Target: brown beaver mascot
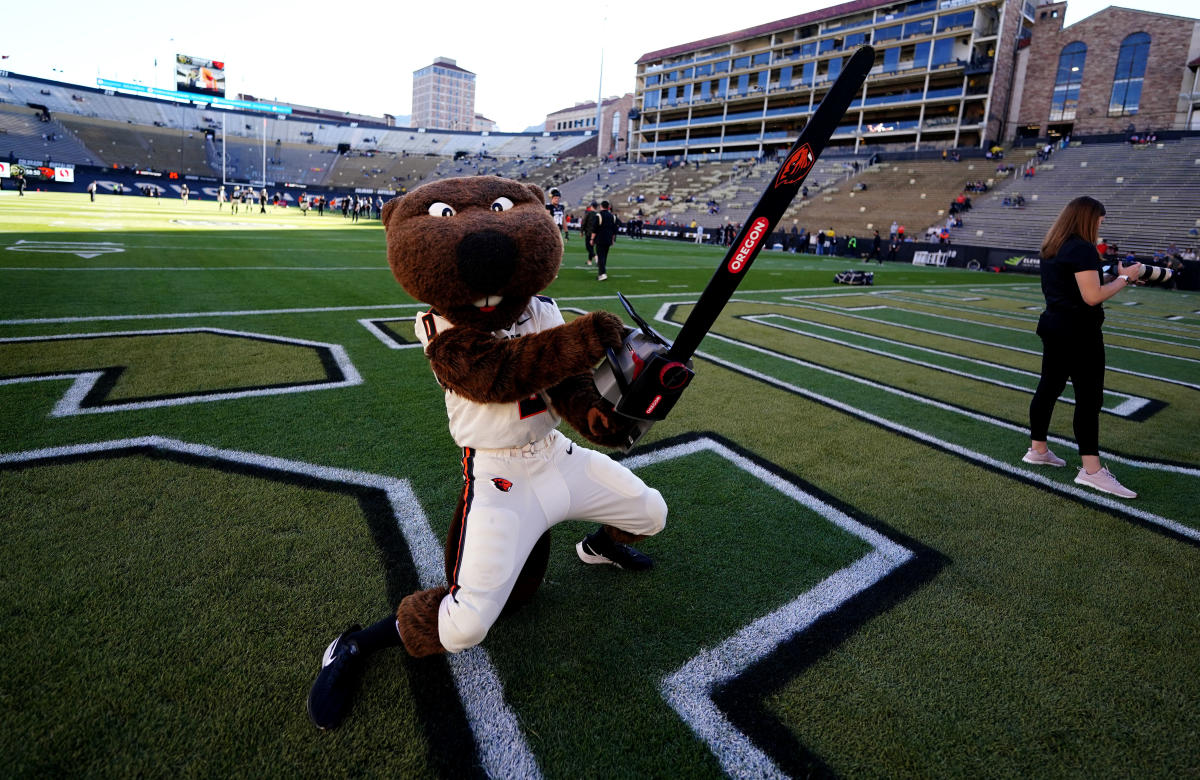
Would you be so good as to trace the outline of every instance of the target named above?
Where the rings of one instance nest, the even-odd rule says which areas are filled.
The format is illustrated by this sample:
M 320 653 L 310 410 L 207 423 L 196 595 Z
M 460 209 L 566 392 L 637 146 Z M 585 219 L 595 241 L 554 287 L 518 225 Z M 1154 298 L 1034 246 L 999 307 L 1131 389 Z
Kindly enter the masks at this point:
M 650 569 L 652 559 L 628 545 L 664 529 L 668 509 L 660 493 L 609 456 L 577 444 L 556 429 L 563 419 L 590 441 L 611 447 L 625 442 L 635 422 L 618 414 L 596 389 L 590 371 L 609 349 L 621 346 L 626 328 L 617 315 L 597 310 L 566 323 L 554 300 L 538 294 L 556 278 L 563 254 L 562 239 L 538 188 L 495 176 L 436 180 L 386 204 L 383 210 L 389 265 L 407 293 L 431 307 L 416 317 L 416 334 L 444 391 L 451 435 L 462 450 L 464 485 L 446 542 L 447 585 L 410 594 L 401 601 L 396 613 L 364 629 L 353 626 L 328 645 L 308 699 L 309 716 L 319 728 L 336 728 L 349 711 L 367 657 L 377 650 L 402 644 L 412 656 L 461 651 L 480 643 L 507 605 L 532 597 L 544 575 L 549 553 L 549 528 L 566 519 L 599 521 L 602 526 L 575 545 L 581 561 L 635 570 Z

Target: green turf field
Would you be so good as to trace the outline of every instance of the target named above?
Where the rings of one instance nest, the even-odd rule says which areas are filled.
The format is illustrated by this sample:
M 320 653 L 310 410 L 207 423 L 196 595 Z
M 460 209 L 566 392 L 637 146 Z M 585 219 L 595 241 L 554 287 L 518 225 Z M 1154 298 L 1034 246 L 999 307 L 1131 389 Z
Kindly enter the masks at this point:
M 1200 294 L 1150 289 L 1127 291 L 1106 306 L 1107 382 L 1100 440 L 1106 465 L 1141 497 L 1125 502 L 1075 486 L 1070 391 L 1056 409 L 1051 442 L 1068 469 L 1023 465 L 1028 405 L 1040 364 L 1034 329 L 1042 298 L 1035 277 L 877 264 L 873 289 L 831 284 L 854 261 L 763 252 L 696 357 L 696 382 L 626 461 L 668 500 L 668 529 L 642 545 L 658 565 L 642 575 L 581 564 L 572 547 L 591 526 L 567 523 L 556 530 L 547 580 L 533 603 L 498 622 L 482 646 L 457 656 L 414 661 L 393 650 L 374 658 L 352 717 L 337 732 L 317 732 L 303 706 L 325 645 L 351 622 L 373 623 L 415 588 L 441 583 L 441 543 L 460 488 L 459 454 L 448 434 L 442 395 L 412 334 L 417 306 L 390 277 L 379 223 L 289 210 L 231 215 L 213 202 L 0 192 L 0 764 L 6 777 L 86 776 L 759 777 L 823 774 L 880 777 L 1197 777 L 1200 762 Z M 618 307 L 618 290 L 671 338 L 718 264 L 720 248 L 621 239 L 600 284 L 575 238 L 550 293 L 567 313 Z

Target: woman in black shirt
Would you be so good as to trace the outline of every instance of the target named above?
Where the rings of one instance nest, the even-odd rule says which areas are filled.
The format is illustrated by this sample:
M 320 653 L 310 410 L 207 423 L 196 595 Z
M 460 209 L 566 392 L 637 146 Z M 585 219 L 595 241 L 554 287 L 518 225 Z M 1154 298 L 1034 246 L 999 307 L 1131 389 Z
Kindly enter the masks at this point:
M 1041 284 L 1047 307 L 1039 320 L 1037 331 L 1043 342 L 1042 376 L 1030 405 L 1031 444 L 1022 461 L 1037 465 L 1063 466 L 1066 462 L 1049 451 L 1046 440 L 1054 405 L 1070 379 L 1074 388 L 1075 402 L 1073 426 L 1082 464 L 1074 482 L 1129 499 L 1138 495 L 1124 486 L 1100 463 L 1098 442 L 1099 418 L 1102 402 L 1105 358 L 1101 327 L 1104 317 L 1101 303 L 1133 283 L 1141 273 L 1141 264 L 1120 265 L 1119 276 L 1105 284 L 1101 271 L 1102 261 L 1095 247 L 1105 212 L 1103 204 L 1085 195 L 1068 203 L 1044 238 L 1041 251 Z

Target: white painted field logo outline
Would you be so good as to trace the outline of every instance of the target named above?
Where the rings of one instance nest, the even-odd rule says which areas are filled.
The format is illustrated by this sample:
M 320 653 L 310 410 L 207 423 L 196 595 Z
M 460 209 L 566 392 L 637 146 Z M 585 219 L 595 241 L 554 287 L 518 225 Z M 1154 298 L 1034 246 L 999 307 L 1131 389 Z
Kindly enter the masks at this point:
M 102 370 L 67 371 L 46 375 L 0 378 L 0 386 L 46 381 L 75 380 L 50 412 L 51 417 L 105 413 L 263 396 L 280 395 L 348 387 L 362 384 L 363 380 L 341 345 L 294 338 L 219 328 L 193 328 L 122 331 L 0 338 L 0 344 L 19 342 L 44 342 L 77 339 L 134 337 L 196 333 L 223 335 L 277 343 L 297 345 L 327 351 L 341 375 L 341 379 L 327 379 L 296 385 L 271 386 L 228 391 L 207 392 L 126 402 L 110 401 L 94 406 L 83 406 L 84 400 L 95 390 L 98 383 L 107 373 Z
M 1120 516 L 1200 547 L 1200 530 L 1108 496 L 1058 481 L 1044 474 L 999 460 L 987 454 L 942 438 L 906 424 L 863 410 L 839 400 L 708 352 L 698 351 L 696 357 L 847 414 L 852 417 L 923 443 L 933 448 L 1030 484 L 1035 484 L 1090 505 L 1103 508 Z M 853 375 L 710 331 L 705 338 L 776 359 L 782 362 L 814 370 L 922 404 L 1016 433 L 1023 437 L 1028 437 L 1028 428 L 966 408 L 958 407 L 898 388 Z M 1185 479 L 1200 480 L 1200 468 L 1181 464 L 1154 462 L 1102 451 L 1102 459 L 1142 469 L 1179 475 Z M 664 302 L 653 317 L 656 322 L 675 328 L 681 325 L 670 317 L 677 307 L 696 303 Z M 1078 449 L 1074 441 L 1051 435 L 1047 441 L 1067 448 Z M 764 304 L 763 300 L 746 302 Z
M 6 247 L 6 251 L 65 254 L 74 254 L 85 259 L 90 259 L 105 254 L 125 252 L 124 245 L 116 242 L 83 242 L 61 241 L 32 241 L 22 239 Z
M 809 321 L 781 313 L 772 312 L 759 315 L 737 315 L 737 319 L 855 350 L 967 379 L 1032 395 L 1036 387 L 1036 381 L 1024 385 L 948 367 L 933 361 L 918 360 L 884 348 L 873 348 L 818 333 L 813 330 L 836 331 L 835 327 L 822 323 Z M 1004 373 L 1036 380 L 1040 375 L 1035 372 L 920 345 L 860 332 L 855 334 L 857 338 L 890 346 L 930 354 L 936 358 L 972 364 Z M 1103 405 L 1102 411 L 1121 417 L 1130 417 L 1151 405 L 1151 399 L 1105 388 L 1104 394 L 1120 399 L 1120 403 Z M 1062 402 L 1074 405 L 1073 396 L 1063 396 Z M 792 325 L 771 321 L 781 320 Z
M 833 574 L 780 608 L 757 619 L 712 648 L 707 648 L 661 680 L 660 694 L 709 749 L 730 776 L 787 777 L 777 764 L 746 735 L 734 726 L 710 697 L 713 691 L 812 626 L 816 620 L 831 613 L 915 557 L 915 553 L 712 438 L 704 436 L 625 459 L 624 463 L 634 470 L 701 452 L 710 452 L 869 545 L 870 552 Z M 222 449 L 160 436 L 149 436 L 0 454 L 0 464 L 58 460 L 111 451 L 153 449 L 218 462 L 247 465 L 259 469 L 383 491 L 386 496 L 408 548 L 422 588 L 444 584 L 443 547 L 438 541 L 408 480 L 241 451 Z M 541 777 L 541 770 L 523 732 L 518 717 L 505 700 L 503 683 L 485 648 L 480 646 L 446 656 L 485 771 L 492 777 Z

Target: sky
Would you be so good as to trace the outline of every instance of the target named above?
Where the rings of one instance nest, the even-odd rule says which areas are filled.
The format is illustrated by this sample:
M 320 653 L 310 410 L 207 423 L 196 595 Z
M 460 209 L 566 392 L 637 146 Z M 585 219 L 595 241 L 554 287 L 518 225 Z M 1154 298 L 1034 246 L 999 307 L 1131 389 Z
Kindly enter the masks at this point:
M 651 3 L 644 0 L 597 0 L 588 3 L 520 0 L 509 2 L 410 0 L 359 3 L 354 0 L 186 3 L 170 0 L 49 0 L 6 3 L 4 36 L 0 40 L 0 69 L 94 87 L 97 77 L 174 89 L 172 61 L 176 53 L 226 62 L 227 98 L 244 92 L 259 98 L 379 116 L 411 114 L 412 73 L 444 55 L 476 75 L 476 112 L 496 122 L 499 132 L 519 132 L 542 123 L 548 113 L 634 90 L 637 59 L 649 52 L 809 12 L 835 4 L 818 0 L 759 0 L 751 5 Z M 1065 23 L 1070 25 L 1110 5 L 1197 18 L 1191 0 L 1069 0 Z

